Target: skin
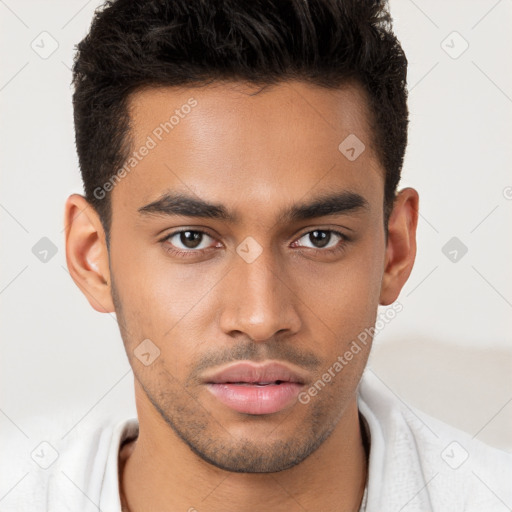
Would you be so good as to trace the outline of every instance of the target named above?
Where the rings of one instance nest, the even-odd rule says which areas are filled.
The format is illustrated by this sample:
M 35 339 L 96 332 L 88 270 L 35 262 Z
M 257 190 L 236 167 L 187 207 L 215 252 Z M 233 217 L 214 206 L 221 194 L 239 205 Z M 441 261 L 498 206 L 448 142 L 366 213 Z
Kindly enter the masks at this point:
M 255 95 L 255 86 L 225 82 L 192 89 L 151 88 L 135 93 L 130 100 L 132 148 L 139 148 L 154 129 L 192 96 L 198 104 L 113 188 L 110 256 L 99 217 L 81 194 L 70 195 L 65 208 L 67 264 L 72 277 L 96 311 L 116 313 L 127 355 L 133 370 L 140 432 L 137 440 L 125 446 L 120 455 L 120 486 L 130 511 L 248 511 L 358 510 L 367 474 L 367 461 L 361 437 L 356 398 L 357 387 L 366 364 L 370 342 L 307 404 L 296 402 L 280 412 L 260 416 L 237 413 L 219 402 L 200 380 L 201 375 L 236 360 L 285 362 L 302 373 L 309 389 L 365 329 L 375 324 L 378 304 L 388 305 L 396 300 L 411 271 L 415 259 L 418 193 L 410 187 L 398 192 L 385 237 L 383 214 L 384 172 L 373 145 L 365 94 L 355 83 L 333 91 L 299 82 L 283 82 Z M 223 220 L 139 213 L 139 209 L 166 193 L 179 191 L 223 206 L 240 216 L 236 224 Z M 290 223 L 279 222 L 279 213 L 294 204 L 306 202 L 332 190 L 353 192 L 365 197 L 368 207 Z M 356 134 L 367 148 L 355 161 L 349 161 L 337 147 L 350 134 Z M 197 249 L 187 247 L 180 235 L 161 240 L 182 227 L 206 231 Z M 160 349 L 160 355 L 146 367 L 133 352 L 147 338 Z M 249 264 L 235 250 L 249 236 L 258 242 L 263 252 Z M 332 234 L 327 249 L 309 234 L 315 230 L 337 230 L 350 239 L 344 240 Z M 192 257 L 171 255 L 167 250 L 173 246 L 179 250 L 197 251 Z M 337 246 L 343 249 L 331 255 L 325 250 Z

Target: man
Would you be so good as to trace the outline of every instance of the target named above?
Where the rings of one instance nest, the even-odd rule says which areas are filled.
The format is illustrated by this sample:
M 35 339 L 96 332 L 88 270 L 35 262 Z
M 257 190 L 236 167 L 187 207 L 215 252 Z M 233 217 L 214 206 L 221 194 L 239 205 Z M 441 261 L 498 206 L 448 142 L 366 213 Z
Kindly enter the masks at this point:
M 66 256 L 71 276 L 97 312 L 115 312 L 133 373 L 138 418 L 99 427 L 88 439 L 70 439 L 31 497 L 35 510 L 186 511 L 497 511 L 512 506 L 510 457 L 399 403 L 365 368 L 379 305 L 393 305 L 411 271 L 416 254 L 417 192 L 410 188 L 397 191 L 407 139 L 406 58 L 390 27 L 390 18 L 383 1 L 285 0 L 281 2 L 117 0 L 97 11 L 89 35 L 79 44 L 74 67 L 76 140 L 86 197 L 74 193 L 65 204 Z M 73 489 L 58 479 L 62 470 L 75 483 Z M 441 454 L 448 447 L 448 455 L 461 463 L 448 465 Z

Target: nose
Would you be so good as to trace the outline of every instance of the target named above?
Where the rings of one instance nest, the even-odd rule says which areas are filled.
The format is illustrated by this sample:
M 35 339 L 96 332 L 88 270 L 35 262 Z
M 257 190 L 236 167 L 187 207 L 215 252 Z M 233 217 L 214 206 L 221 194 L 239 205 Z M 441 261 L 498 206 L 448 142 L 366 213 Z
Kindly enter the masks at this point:
M 293 282 L 283 268 L 279 265 L 270 249 L 264 249 L 262 253 L 253 261 L 249 263 L 239 256 L 235 255 L 232 269 L 223 281 L 221 305 L 220 326 L 225 333 L 232 336 L 236 334 L 243 333 L 255 342 L 263 342 L 278 336 L 288 335 L 300 331 L 301 321 L 296 307 L 298 300 L 297 295 L 293 288 Z

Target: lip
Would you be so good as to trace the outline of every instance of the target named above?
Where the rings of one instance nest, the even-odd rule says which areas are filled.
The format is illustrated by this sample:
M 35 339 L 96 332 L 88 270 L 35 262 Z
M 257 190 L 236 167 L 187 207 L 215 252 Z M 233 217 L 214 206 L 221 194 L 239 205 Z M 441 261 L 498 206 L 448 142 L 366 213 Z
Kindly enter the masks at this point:
M 275 362 L 269 362 L 261 364 L 256 364 L 249 362 L 243 362 L 230 365 L 203 379 L 207 389 L 222 403 L 233 410 L 243 413 L 256 415 L 276 413 L 288 407 L 297 401 L 297 396 L 304 385 L 305 379 L 300 373 L 281 363 Z

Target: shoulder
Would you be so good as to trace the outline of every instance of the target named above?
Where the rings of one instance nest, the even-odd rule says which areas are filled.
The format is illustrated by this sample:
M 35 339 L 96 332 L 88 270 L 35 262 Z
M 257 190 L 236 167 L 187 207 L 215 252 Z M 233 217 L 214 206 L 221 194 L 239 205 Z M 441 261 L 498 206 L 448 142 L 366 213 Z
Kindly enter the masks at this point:
M 138 425 L 135 418 L 121 420 L 110 418 L 101 419 L 92 427 L 77 426 L 73 428 L 63 428 L 62 421 L 51 421 L 47 418 L 32 417 L 28 420 L 29 427 L 24 433 L 13 430 L 1 439 L 0 480 L 5 488 L 0 488 L 0 493 L 4 498 L 1 503 L 3 511 L 29 512 L 41 509 L 41 503 L 46 505 L 45 510 L 89 510 L 90 506 L 99 504 L 102 484 L 109 455 L 115 448 L 115 439 L 128 429 L 133 431 Z
M 370 471 L 383 471 L 382 485 L 378 486 L 378 492 L 390 502 L 394 500 L 399 509 L 407 503 L 403 511 L 422 510 L 424 506 L 428 510 L 500 511 L 512 507 L 512 455 L 483 443 L 466 433 L 428 415 L 405 403 L 398 397 L 369 369 L 365 373 L 359 388 L 359 407 L 369 426 L 371 438 Z

